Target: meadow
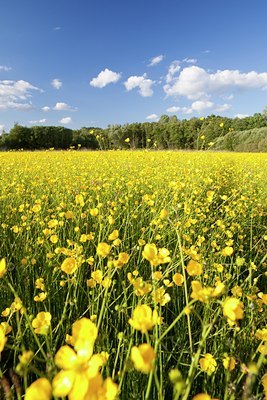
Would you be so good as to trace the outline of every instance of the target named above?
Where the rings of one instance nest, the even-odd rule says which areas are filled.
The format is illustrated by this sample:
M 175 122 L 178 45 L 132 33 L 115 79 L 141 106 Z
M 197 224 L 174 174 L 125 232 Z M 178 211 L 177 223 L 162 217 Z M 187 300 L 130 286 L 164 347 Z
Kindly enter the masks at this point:
M 158 399 L 229 400 L 267 399 L 267 271 L 266 190 L 267 154 L 152 151 L 47 151 L 43 152 L 0 152 L 0 311 L 1 395 L 3 399 L 45 400 L 66 398 L 73 400 Z

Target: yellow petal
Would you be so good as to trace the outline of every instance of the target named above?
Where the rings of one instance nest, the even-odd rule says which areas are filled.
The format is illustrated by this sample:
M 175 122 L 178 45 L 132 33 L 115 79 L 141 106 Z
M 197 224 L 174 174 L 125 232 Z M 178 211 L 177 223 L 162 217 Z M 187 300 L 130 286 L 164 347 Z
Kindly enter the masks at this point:
M 53 396 L 58 397 L 66 397 L 70 392 L 73 386 L 75 379 L 75 373 L 73 370 L 69 371 L 66 371 L 62 370 L 55 376 L 52 382 L 53 392 Z

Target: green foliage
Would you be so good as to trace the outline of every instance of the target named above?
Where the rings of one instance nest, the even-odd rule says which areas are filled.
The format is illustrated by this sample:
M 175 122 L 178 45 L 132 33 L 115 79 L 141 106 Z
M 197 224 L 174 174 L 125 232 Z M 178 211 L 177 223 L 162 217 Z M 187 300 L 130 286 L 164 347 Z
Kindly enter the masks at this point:
M 267 152 L 267 127 L 263 127 L 261 128 L 256 128 L 248 130 L 227 133 L 224 137 L 219 137 L 215 142 L 214 148 L 217 150 L 226 150 L 244 152 Z
M 73 130 L 62 127 L 46 126 L 24 127 L 16 123 L 9 133 L 0 135 L 0 148 L 15 149 L 47 149 L 52 147 L 58 149 L 66 149 L 72 146 L 86 148 L 94 150 L 151 148 L 164 149 L 207 149 L 211 148 L 219 150 L 242 151 L 266 151 L 266 130 L 267 124 L 266 111 L 242 119 L 238 118 L 233 119 L 214 115 L 203 118 L 194 118 L 180 120 L 175 116 L 162 115 L 158 122 L 133 123 L 122 125 L 110 125 L 105 129 L 94 127 L 83 127 L 77 130 Z M 258 131 L 261 127 L 263 131 Z

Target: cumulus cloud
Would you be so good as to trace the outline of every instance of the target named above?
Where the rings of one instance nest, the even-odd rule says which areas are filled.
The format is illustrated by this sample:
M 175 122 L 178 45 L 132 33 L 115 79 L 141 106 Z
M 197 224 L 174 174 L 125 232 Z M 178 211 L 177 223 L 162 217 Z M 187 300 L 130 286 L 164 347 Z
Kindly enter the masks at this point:
M 158 119 L 158 115 L 156 114 L 151 114 L 147 116 L 146 119 L 149 120 L 157 120 Z
M 175 106 L 169 107 L 166 111 L 169 113 L 176 113 L 191 114 L 195 112 L 199 114 L 209 109 L 211 109 L 217 112 L 222 112 L 226 111 L 231 108 L 231 105 L 227 104 L 219 105 L 217 105 L 212 102 L 208 100 L 197 100 L 192 103 L 190 107 L 183 107 Z
M 216 106 L 215 111 L 218 112 L 224 112 L 230 109 L 231 107 L 231 105 L 226 103 L 225 104 L 219 105 Z
M 12 80 L 2 80 L 0 83 L 0 110 L 8 109 L 27 110 L 32 108 L 32 104 L 29 100 L 32 95 L 32 91 L 37 91 L 42 92 L 42 90 L 28 82 L 23 80 L 14 81 Z
M 64 124 L 68 124 L 72 123 L 72 121 L 71 117 L 65 117 L 59 120 L 59 123 Z
M 149 97 L 153 95 L 153 92 L 152 87 L 155 82 L 150 79 L 147 79 L 146 74 L 142 75 L 144 76 L 130 76 L 124 83 L 124 85 L 127 91 L 131 91 L 135 88 L 139 88 L 138 92 L 141 96 L 145 97 Z
M 56 78 L 51 81 L 51 85 L 56 89 L 59 90 L 62 86 L 62 81 L 60 79 Z
M 168 69 L 168 72 L 166 76 L 166 82 L 169 83 L 173 81 L 174 77 L 174 76 L 181 68 L 180 64 L 182 63 L 178 60 L 174 60 L 170 65 Z
M 236 118 L 242 119 L 248 117 L 250 116 L 247 114 L 239 114 L 241 113 L 237 114 L 233 117 Z
M 177 106 L 171 106 L 173 107 L 169 107 L 166 111 L 169 113 L 175 113 L 180 111 L 181 107 Z
M 0 71 L 5 71 L 6 72 L 12 70 L 12 68 L 4 65 L 0 65 Z
M 183 62 L 190 64 L 196 64 L 197 63 L 197 59 L 193 58 L 188 58 L 188 57 L 184 59 L 183 58 Z
M 105 87 L 106 86 L 111 83 L 116 83 L 121 77 L 121 73 L 117 73 L 112 71 L 107 68 L 106 69 L 100 72 L 97 77 L 93 78 L 90 82 L 90 85 L 94 87 L 101 88 Z
M 150 64 L 149 62 L 148 66 L 154 66 L 161 62 L 164 58 L 164 55 L 160 55 L 155 57 L 151 59 L 150 60 Z
M 50 108 L 49 106 L 44 106 L 43 108 L 42 106 L 42 111 L 47 112 L 51 109 Z
M 1 134 L 4 129 L 5 125 L 4 124 L 0 124 L 0 132 Z
M 165 93 L 169 96 L 184 96 L 192 100 L 197 100 L 202 98 L 206 98 L 212 94 L 219 93 L 231 89 L 253 89 L 258 88 L 263 89 L 267 89 L 267 73 L 258 73 L 254 71 L 251 71 L 247 73 L 242 73 L 238 70 L 219 70 L 215 73 L 211 73 L 197 66 L 191 66 L 183 69 L 180 73 L 178 77 L 175 77 L 171 80 L 167 81 L 168 74 L 166 78 L 167 83 L 164 87 Z
M 60 111 L 75 111 L 78 110 L 72 107 L 66 103 L 62 102 L 58 102 L 53 108 L 53 110 Z
M 42 119 L 38 120 L 33 120 L 29 121 L 30 124 L 34 124 L 43 123 L 47 122 L 47 119 Z

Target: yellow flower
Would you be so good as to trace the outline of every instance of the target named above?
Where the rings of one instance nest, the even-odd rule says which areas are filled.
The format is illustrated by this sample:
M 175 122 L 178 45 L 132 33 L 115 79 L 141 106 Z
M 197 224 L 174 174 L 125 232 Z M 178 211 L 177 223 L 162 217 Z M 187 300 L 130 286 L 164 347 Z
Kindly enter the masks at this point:
M 105 258 L 110 252 L 110 245 L 108 245 L 108 244 L 104 242 L 99 242 L 97 248 L 97 252 L 98 256 Z
M 64 214 L 66 219 L 72 219 L 73 217 L 73 212 L 69 210 L 64 213 L 66 214 Z
M 76 204 L 81 206 L 82 208 L 84 205 L 84 199 L 82 194 L 78 194 L 75 196 L 75 200 Z
M 200 366 L 201 370 L 205 372 L 209 375 L 210 375 L 215 371 L 217 364 L 216 360 L 214 358 L 211 353 L 206 353 L 199 361 Z
M 129 319 L 129 323 L 134 329 L 139 330 L 143 333 L 145 333 L 149 330 L 153 328 L 158 322 L 158 315 L 156 310 L 155 309 L 152 313 L 152 310 L 148 305 L 144 304 L 143 305 L 139 305 L 134 309 L 132 318 Z
M 36 288 L 41 290 L 43 291 L 45 290 L 44 279 L 45 278 L 37 278 L 35 282 L 35 286 Z
M 165 292 L 165 288 L 161 287 L 157 289 L 156 289 L 152 296 L 154 301 L 158 304 L 162 305 L 160 306 L 165 306 L 171 299 L 170 295 L 169 294 Z
M 92 354 L 93 350 L 94 343 L 97 337 L 98 331 L 96 326 L 90 319 L 86 318 L 82 318 L 74 323 L 72 327 L 72 344 L 78 355 L 85 355 Z
M 227 354 L 226 353 L 223 359 L 223 365 L 226 370 L 231 371 L 235 369 L 236 361 L 234 357 L 230 356 Z
M 43 302 L 47 297 L 47 292 L 40 292 L 38 295 L 34 296 L 34 301 L 39 302 Z
M 267 328 L 262 328 L 264 329 L 258 329 L 256 332 L 255 337 L 260 340 L 266 341 L 267 343 Z
M 35 213 L 37 213 L 41 211 L 41 207 L 40 204 L 37 204 L 32 207 L 32 211 Z
M 89 386 L 88 390 L 83 400 L 115 400 L 117 396 L 118 390 L 118 385 L 113 382 L 111 378 L 106 378 L 104 382 L 103 379 L 99 373 L 97 376 L 91 379 L 90 378 Z
M 113 230 L 113 232 L 108 236 L 108 240 L 111 241 L 112 241 L 118 238 L 119 236 L 119 231 L 117 230 Z
M 172 279 L 174 283 L 178 286 L 182 286 L 183 282 L 184 282 L 184 278 L 182 274 L 178 273 L 177 273 L 173 275 Z
M 0 262 L 0 278 L 2 278 L 7 271 L 6 266 L 6 262 L 5 258 L 2 258 Z
M 224 125 L 224 123 L 222 122 L 218 125 L 221 127 L 225 126 Z
M 172 260 L 171 259 L 169 255 L 170 254 L 168 249 L 164 248 L 157 249 L 156 245 L 153 243 L 149 244 L 146 244 L 142 253 L 143 257 L 147 260 L 151 262 L 149 263 L 154 266 L 157 266 L 161 264 L 168 263 Z
M 242 319 L 243 319 L 243 303 L 238 299 L 233 297 L 229 297 L 224 301 L 223 306 L 223 313 L 227 318 L 227 320 L 230 326 L 233 326 L 236 322 L 237 320 Z
M 5 335 L 5 330 L 3 326 L 0 326 L 0 353 L 2 352 L 7 341 L 7 337 Z
M 222 250 L 222 255 L 226 257 L 227 256 L 231 256 L 233 253 L 233 248 L 228 246 L 226 247 Z
M 158 281 L 162 279 L 163 277 L 163 273 L 160 271 L 156 271 L 152 273 L 154 274 L 152 275 L 154 280 Z
M 99 374 L 99 369 L 106 363 L 106 358 L 100 354 L 96 354 L 91 356 L 87 355 L 80 356 L 72 349 L 68 346 L 63 346 L 65 349 L 60 348 L 55 357 L 55 362 L 58 367 L 63 369 L 57 373 L 52 382 L 53 392 L 54 397 L 64 397 L 68 396 L 68 400 L 84 400 L 87 393 L 90 389 L 92 382 Z M 96 387 L 93 393 L 94 395 L 96 391 Z
M 38 334 L 41 334 L 46 335 L 48 332 L 49 328 L 51 324 L 51 319 L 52 317 L 50 313 L 48 312 L 39 312 L 36 317 L 32 322 L 32 327 L 34 328 L 34 332 Z
M 61 270 L 67 274 L 69 275 L 70 274 L 74 273 L 78 268 L 78 264 L 75 258 L 73 257 L 69 257 L 64 260 L 61 266 Z
M 205 393 L 199 393 L 201 394 L 196 394 L 198 395 L 194 396 L 192 400 L 212 400 L 211 396 Z
M 201 275 L 203 271 L 203 268 L 201 264 L 194 260 L 190 260 L 186 268 L 187 273 L 191 276 Z
M 103 274 L 101 270 L 95 270 L 97 271 L 93 271 L 91 275 L 94 280 L 99 284 L 101 284 L 103 278 Z
M 155 359 L 156 354 L 153 348 L 150 344 L 141 344 L 140 346 L 136 347 L 137 346 L 132 347 L 131 352 L 131 360 L 133 361 L 135 369 L 144 373 L 147 374 L 151 371 L 153 367 L 153 363 Z
M 51 399 L 52 393 L 52 388 L 50 382 L 45 378 L 39 378 L 34 382 L 26 389 L 26 393 L 24 399 L 27 400 L 37 400 L 35 399 L 42 400 L 47 400 Z
M 147 260 L 151 262 L 156 259 L 158 253 L 156 245 L 153 243 L 151 244 L 146 244 L 142 253 L 143 257 Z
M 206 303 L 212 298 L 217 297 L 222 294 L 225 288 L 225 285 L 221 282 L 217 282 L 215 288 L 211 287 L 202 287 L 202 286 L 201 282 L 197 281 L 193 281 L 191 282 L 192 290 L 191 297 L 202 302 Z
M 32 358 L 34 354 L 33 351 L 29 350 L 28 351 L 24 351 L 22 354 L 22 355 L 19 356 L 19 360 L 21 364 L 25 365 L 29 364 L 29 363 Z
M 127 253 L 123 252 L 121 253 L 119 253 L 118 259 L 113 261 L 114 266 L 118 268 L 120 268 L 124 265 L 128 263 L 130 257 Z
M 129 137 L 128 139 L 127 137 L 125 140 L 126 143 L 129 143 L 130 141 Z
M 100 213 L 99 212 L 98 208 L 92 208 L 94 209 L 90 209 L 90 211 L 89 211 L 91 216 L 95 217 L 96 216 Z

